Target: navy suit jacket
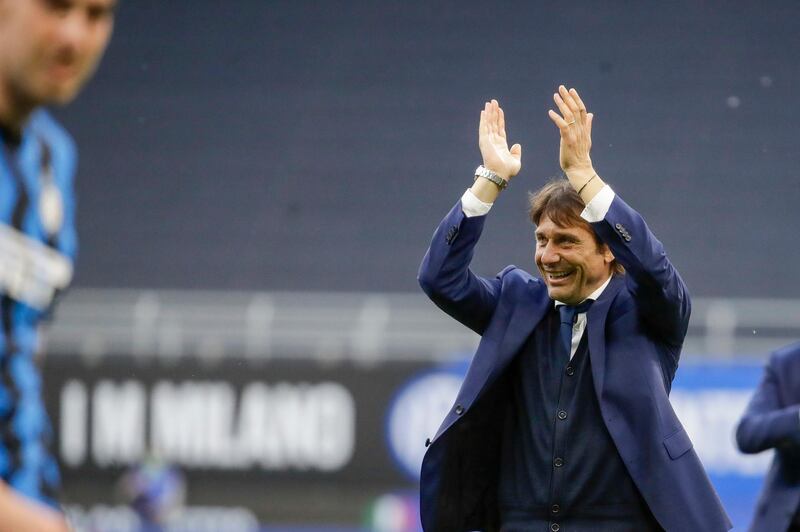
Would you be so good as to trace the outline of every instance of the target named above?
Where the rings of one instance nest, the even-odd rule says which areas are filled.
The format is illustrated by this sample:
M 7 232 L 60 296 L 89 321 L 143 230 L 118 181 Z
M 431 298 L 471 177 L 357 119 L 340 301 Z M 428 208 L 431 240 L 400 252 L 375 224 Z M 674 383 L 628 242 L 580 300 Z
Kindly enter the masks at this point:
M 800 343 L 796 343 L 773 352 L 765 369 L 763 377 L 737 428 L 736 437 L 740 450 L 745 453 L 758 453 L 768 449 L 775 449 L 775 455 L 762 492 L 750 530 L 782 532 L 787 530 L 800 502 Z
M 730 530 L 730 522 L 668 398 L 690 317 L 690 300 L 686 287 L 641 216 L 616 196 L 604 220 L 591 225 L 626 270 L 626 275 L 616 275 L 588 312 L 588 341 L 593 381 L 604 422 L 630 474 L 659 524 L 669 532 L 713 532 Z M 544 282 L 511 265 L 491 279 L 476 276 L 468 268 L 486 216 L 466 218 L 459 201 L 440 224 L 420 267 L 419 282 L 426 293 L 444 311 L 482 336 L 455 403 L 427 449 L 421 470 L 421 518 L 425 531 L 496 530 L 496 494 L 488 481 L 498 470 L 501 432 L 495 419 L 502 416 L 492 402 L 498 388 L 504 387 L 504 371 L 552 304 Z

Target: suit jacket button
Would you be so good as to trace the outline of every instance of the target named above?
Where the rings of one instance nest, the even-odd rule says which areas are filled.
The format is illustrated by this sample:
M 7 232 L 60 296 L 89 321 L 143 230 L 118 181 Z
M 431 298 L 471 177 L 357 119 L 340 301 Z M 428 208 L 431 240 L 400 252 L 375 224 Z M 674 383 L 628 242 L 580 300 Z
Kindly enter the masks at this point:
M 552 523 L 550 526 L 550 528 L 551 532 L 558 532 L 560 531 L 560 527 L 558 523 Z
M 426 438 L 425 443 L 425 447 L 429 447 L 431 443 L 431 442 L 430 438 Z
M 553 463 L 556 468 L 562 467 L 564 464 L 564 462 L 562 458 L 558 457 L 556 458 L 555 458 Z
M 457 405 L 455 408 L 455 412 L 457 415 L 461 415 L 464 411 L 464 409 L 462 405 Z
M 565 420 L 567 417 L 567 412 L 563 410 L 560 410 L 557 415 L 559 420 Z
M 615 228 L 619 230 L 622 229 L 623 226 L 619 223 L 616 223 L 615 226 Z
M 551 507 L 551 512 L 554 514 L 556 514 L 560 512 L 560 506 L 557 504 L 553 504 Z
M 573 376 L 575 372 L 575 368 L 572 366 L 570 365 L 566 367 L 566 374 L 569 376 Z
M 631 240 L 631 236 L 626 234 L 624 238 L 626 242 L 630 242 Z
M 451 226 L 448 231 L 446 235 L 446 241 L 449 245 L 454 240 L 458 232 L 458 228 L 455 226 Z

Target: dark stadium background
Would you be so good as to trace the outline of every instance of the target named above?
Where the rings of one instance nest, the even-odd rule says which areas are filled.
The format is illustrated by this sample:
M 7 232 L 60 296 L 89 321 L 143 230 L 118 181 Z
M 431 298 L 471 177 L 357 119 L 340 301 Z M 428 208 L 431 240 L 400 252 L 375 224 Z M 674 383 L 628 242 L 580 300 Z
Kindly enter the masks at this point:
M 79 143 L 81 157 L 78 181 L 80 252 L 74 293 L 108 294 L 115 290 L 193 293 L 417 294 L 416 270 L 434 227 L 465 189 L 480 158 L 475 127 L 484 100 L 497 98 L 506 111 L 509 140 L 523 144 L 523 169 L 493 211 L 476 256 L 475 269 L 490 275 L 509 263 L 532 268 L 532 227 L 526 218 L 526 193 L 558 173 L 557 135 L 546 114 L 558 83 L 578 88 L 594 117 L 592 158 L 601 176 L 646 217 L 697 298 L 800 299 L 798 213 L 800 203 L 797 89 L 800 85 L 800 3 L 792 1 L 447 2 L 131 0 L 120 2 L 116 33 L 96 78 L 76 103 L 57 113 Z M 363 523 L 363 502 L 331 501 L 337 488 L 291 476 L 268 479 L 270 497 L 289 503 L 301 493 L 318 494 L 315 524 L 327 516 L 341 527 Z M 265 504 L 258 514 L 302 521 L 302 509 Z M 107 484 L 74 490 L 80 503 L 106 502 Z M 220 502 L 235 503 L 237 478 L 218 492 Z M 765 352 L 747 352 L 754 373 Z M 196 376 L 173 367 L 164 373 L 176 379 Z M 283 377 L 286 367 L 265 365 L 264 372 Z M 69 294 L 58 319 L 68 320 Z M 380 490 L 397 477 L 384 474 Z M 696 358 L 719 354 L 695 349 Z M 245 495 L 260 498 L 246 482 Z M 399 486 L 413 493 L 413 481 Z
M 508 262 L 530 264 L 531 230 L 524 214 L 525 193 L 558 172 L 556 135 L 546 115 L 558 82 L 579 88 L 595 118 L 593 159 L 600 173 L 649 219 L 696 295 L 800 296 L 800 285 L 795 280 L 800 248 L 795 242 L 800 158 L 797 142 L 800 33 L 797 29 L 800 6 L 797 2 L 415 2 L 135 1 L 121 3 L 116 33 L 98 76 L 77 103 L 61 114 L 81 146 L 80 201 L 81 256 L 77 286 L 216 289 L 416 291 L 415 272 L 434 225 L 469 184 L 478 159 L 476 123 L 483 102 L 495 96 L 506 109 L 510 137 L 524 146 L 523 170 L 493 216 L 478 257 L 479 267 L 496 272 Z

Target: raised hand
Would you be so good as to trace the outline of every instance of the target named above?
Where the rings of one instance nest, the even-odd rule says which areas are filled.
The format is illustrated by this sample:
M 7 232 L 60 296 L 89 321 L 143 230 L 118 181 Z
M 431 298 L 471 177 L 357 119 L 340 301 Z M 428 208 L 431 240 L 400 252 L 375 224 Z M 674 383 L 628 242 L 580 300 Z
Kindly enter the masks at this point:
M 503 179 L 508 180 L 516 175 L 521 169 L 521 153 L 522 149 L 520 144 L 514 144 L 509 150 L 506 136 L 504 114 L 497 101 L 493 99 L 485 104 L 484 110 L 481 111 L 479 127 L 479 145 L 483 160 L 483 166 L 493 171 Z
M 570 179 L 594 173 L 590 156 L 591 144 L 591 133 L 593 114 L 587 112 L 586 107 L 575 88 L 568 90 L 562 84 L 553 98 L 561 114 L 552 110 L 548 112 L 550 118 L 559 129 L 560 133 L 560 163 L 561 167 Z

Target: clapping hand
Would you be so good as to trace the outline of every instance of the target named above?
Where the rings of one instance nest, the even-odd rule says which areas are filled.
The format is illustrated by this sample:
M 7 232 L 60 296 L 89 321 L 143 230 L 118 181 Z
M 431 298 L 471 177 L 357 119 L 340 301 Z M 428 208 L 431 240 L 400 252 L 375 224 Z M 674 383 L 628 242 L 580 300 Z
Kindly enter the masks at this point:
M 485 104 L 484 110 L 481 111 L 479 127 L 479 145 L 483 160 L 483 166 L 494 172 L 507 181 L 516 175 L 521 169 L 521 153 L 522 149 L 520 144 L 514 144 L 509 150 L 506 136 L 504 114 L 497 101 L 493 99 Z
M 590 156 L 591 144 L 591 134 L 593 114 L 587 112 L 586 108 L 577 91 L 573 88 L 568 91 L 562 84 L 553 98 L 561 114 L 550 109 L 548 115 L 560 131 L 560 165 L 569 178 L 581 180 L 585 177 L 594 173 Z

